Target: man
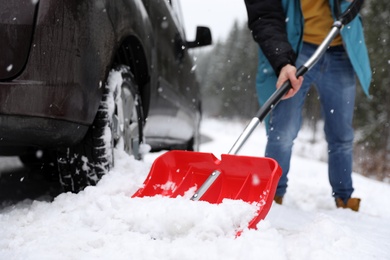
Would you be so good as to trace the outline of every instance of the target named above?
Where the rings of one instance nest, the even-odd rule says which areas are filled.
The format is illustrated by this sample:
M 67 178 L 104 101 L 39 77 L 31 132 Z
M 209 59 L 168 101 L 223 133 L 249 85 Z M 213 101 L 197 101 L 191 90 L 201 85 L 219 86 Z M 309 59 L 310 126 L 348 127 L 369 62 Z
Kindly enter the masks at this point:
M 256 84 L 260 105 L 264 104 L 271 94 L 287 80 L 291 80 L 292 88 L 272 111 L 266 121 L 268 139 L 265 156 L 275 159 L 281 166 L 283 173 L 278 185 L 274 202 L 281 204 L 287 188 L 287 176 L 289 169 L 293 142 L 297 135 L 301 125 L 302 117 L 301 113 L 304 100 L 310 87 L 314 85 L 319 93 L 322 112 L 325 124 L 324 129 L 328 146 L 329 179 L 337 207 L 349 208 L 358 212 L 360 204 L 360 199 L 351 197 L 354 190 L 352 182 L 353 132 L 352 124 L 356 87 L 355 72 L 359 79 L 364 91 L 367 95 L 371 79 L 371 70 L 360 17 L 357 17 L 342 30 L 340 35 L 333 40 L 330 47 L 314 67 L 305 75 L 305 79 L 295 76 L 296 68 L 306 62 L 331 29 L 335 15 L 333 11 L 339 6 L 337 0 L 245 0 L 248 16 L 248 26 L 251 30 L 254 40 L 260 45 L 258 74 Z M 342 1 L 340 10 L 345 10 L 349 5 L 349 1 Z

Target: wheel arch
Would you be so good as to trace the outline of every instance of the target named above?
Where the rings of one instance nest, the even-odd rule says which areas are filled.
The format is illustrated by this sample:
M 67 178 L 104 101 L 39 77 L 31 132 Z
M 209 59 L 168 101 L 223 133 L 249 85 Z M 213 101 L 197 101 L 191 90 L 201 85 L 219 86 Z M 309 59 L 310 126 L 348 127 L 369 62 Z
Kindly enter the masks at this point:
M 118 65 L 125 65 L 129 66 L 141 93 L 145 117 L 148 114 L 151 96 L 151 90 L 157 83 L 156 71 L 157 66 L 156 49 L 154 36 L 154 32 L 151 19 L 148 12 L 148 5 L 142 0 L 133 0 L 131 1 L 105 1 L 106 10 L 114 31 L 115 39 L 114 48 L 111 54 L 111 69 Z
M 143 108 L 145 116 L 147 115 L 149 109 L 151 94 L 151 83 L 152 73 L 149 68 L 151 67 L 147 58 L 144 45 L 141 42 L 136 36 L 131 35 L 124 38 L 119 45 L 118 49 L 116 51 L 114 56 L 113 67 L 120 65 L 125 65 L 129 66 L 136 82 L 139 87 L 140 92 L 142 100 Z

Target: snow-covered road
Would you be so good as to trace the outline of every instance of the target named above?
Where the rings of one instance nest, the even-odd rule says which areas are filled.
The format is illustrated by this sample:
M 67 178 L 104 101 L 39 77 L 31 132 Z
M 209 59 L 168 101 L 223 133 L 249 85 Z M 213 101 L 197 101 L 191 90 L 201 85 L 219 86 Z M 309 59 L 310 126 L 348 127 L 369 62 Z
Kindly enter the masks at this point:
M 319 160 L 326 149 L 323 142 L 309 146 L 304 130 L 296 145 L 290 175 L 289 189 L 283 205 L 273 205 L 266 219 L 258 224 L 258 230 L 245 230 L 241 237 L 235 238 L 236 226 L 244 226 L 253 213 L 253 207 L 240 201 L 226 201 L 219 205 L 212 205 L 205 202 L 193 202 L 183 198 L 171 199 L 158 197 L 138 199 L 130 198 L 142 183 L 149 171 L 152 163 L 158 154 L 148 154 L 143 162 L 136 161 L 122 152 L 116 151 L 115 168 L 95 187 L 89 187 L 78 194 L 61 194 L 51 202 L 26 200 L 0 210 L 0 259 L 178 259 L 288 259 L 292 260 L 367 259 L 390 259 L 390 201 L 390 185 L 376 181 L 354 174 L 355 196 L 362 198 L 361 210 L 358 214 L 349 210 L 335 208 L 327 178 L 327 165 Z M 244 127 L 243 123 L 210 119 L 204 119 L 201 132 L 213 140 L 201 145 L 201 151 L 211 152 L 217 155 L 227 152 Z M 264 129 L 260 126 L 242 150 L 241 154 L 262 157 L 265 143 Z

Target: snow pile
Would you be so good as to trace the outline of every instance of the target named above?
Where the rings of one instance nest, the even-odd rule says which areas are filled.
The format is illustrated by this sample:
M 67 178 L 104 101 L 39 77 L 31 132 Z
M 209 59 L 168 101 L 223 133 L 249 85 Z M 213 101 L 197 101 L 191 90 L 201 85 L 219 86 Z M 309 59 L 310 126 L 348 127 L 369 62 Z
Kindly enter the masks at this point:
M 51 203 L 43 201 L 26 201 L 0 210 L 0 259 L 197 259 L 311 259 L 390 259 L 390 249 L 387 244 L 390 239 L 390 188 L 388 184 L 377 182 L 354 174 L 355 196 L 362 198 L 361 210 L 358 214 L 349 210 L 335 208 L 327 178 L 327 165 L 321 161 L 293 156 L 288 193 L 283 206 L 273 205 L 266 219 L 258 224 L 258 230 L 245 230 L 240 237 L 236 238 L 235 233 L 238 228 L 243 227 L 253 216 L 256 208 L 240 201 L 225 200 L 221 205 L 214 205 L 204 202 L 193 202 L 185 198 L 171 199 L 159 197 L 147 198 L 131 198 L 132 194 L 140 187 L 148 174 L 153 160 L 160 154 L 147 154 L 144 162 L 139 162 L 119 151 L 115 151 L 116 160 L 114 169 L 100 181 L 96 187 L 89 187 L 79 194 L 61 194 Z M 219 155 L 228 151 L 245 126 L 241 123 L 207 119 L 202 124 L 202 133 L 213 140 L 201 145 L 201 150 Z M 266 139 L 263 127 L 259 127 L 239 154 L 262 156 Z

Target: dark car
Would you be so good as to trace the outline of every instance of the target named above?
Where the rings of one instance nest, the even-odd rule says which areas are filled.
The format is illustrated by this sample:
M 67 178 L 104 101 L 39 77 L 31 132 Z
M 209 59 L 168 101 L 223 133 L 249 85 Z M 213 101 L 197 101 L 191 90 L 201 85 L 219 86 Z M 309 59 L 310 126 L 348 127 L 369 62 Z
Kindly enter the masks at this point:
M 142 158 L 144 144 L 150 145 L 152 150 L 171 149 L 197 150 L 199 138 L 199 126 L 201 115 L 200 91 L 196 78 L 193 57 L 188 53 L 188 49 L 211 44 L 210 29 L 198 26 L 195 40 L 190 42 L 186 40 L 178 0 L 69 0 L 63 1 L 41 0 L 0 0 L 0 155 L 17 155 L 27 164 L 51 165 L 59 174 L 61 183 L 65 190 L 77 192 L 88 185 L 94 185 L 113 165 L 113 147 L 119 147 L 138 159 Z

